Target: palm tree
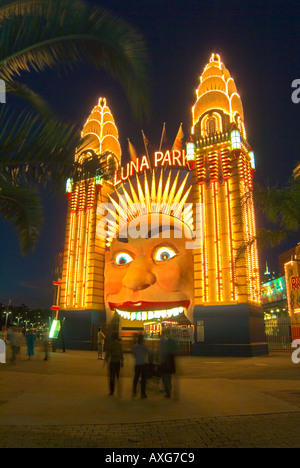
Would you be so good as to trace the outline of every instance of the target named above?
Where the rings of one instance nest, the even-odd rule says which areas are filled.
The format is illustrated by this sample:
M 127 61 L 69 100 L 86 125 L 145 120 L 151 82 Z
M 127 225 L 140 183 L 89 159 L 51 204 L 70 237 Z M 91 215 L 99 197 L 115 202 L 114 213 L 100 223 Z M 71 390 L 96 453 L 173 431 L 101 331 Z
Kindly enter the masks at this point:
M 257 234 L 258 241 L 261 248 L 268 247 L 274 247 L 279 245 L 288 238 L 294 238 L 299 240 L 300 230 L 300 178 L 291 178 L 284 186 L 280 188 L 276 186 L 257 186 L 255 192 L 255 199 L 257 208 L 260 209 L 265 216 L 266 220 L 272 223 L 274 227 L 271 229 L 260 229 Z
M 15 79 L 23 72 L 36 71 L 40 72 L 55 67 L 71 68 L 76 63 L 91 63 L 96 67 L 105 68 L 124 88 L 128 98 L 137 116 L 141 117 L 147 109 L 149 104 L 148 85 L 148 60 L 144 42 L 140 34 L 123 20 L 105 9 L 88 5 L 84 0 L 0 0 L 0 78 L 6 82 L 7 90 L 26 98 L 41 111 L 47 113 L 47 107 L 44 100 L 26 86 Z
M 39 184 L 57 186 L 75 173 L 78 168 L 73 163 L 76 146 L 81 145 L 79 130 L 73 125 L 62 123 L 52 112 L 45 99 L 19 80 L 23 73 L 43 72 L 49 68 L 71 68 L 78 63 L 90 63 L 107 71 L 122 84 L 136 117 L 140 118 L 148 112 L 149 101 L 148 86 L 148 60 L 145 46 L 141 35 L 124 21 L 105 9 L 88 5 L 84 0 L 0 0 L 0 78 L 5 82 L 7 92 L 12 93 L 29 103 L 33 112 L 15 115 L 7 104 L 0 110 L 0 215 L 12 222 L 18 233 L 20 246 L 23 253 L 30 251 L 36 243 L 42 224 L 42 208 L 38 190 Z
M 283 187 L 273 186 L 262 186 L 257 184 L 253 192 L 254 200 L 256 208 L 261 211 L 265 218 L 265 222 L 272 225 L 272 228 L 263 228 L 257 229 L 256 236 L 241 244 L 237 252 L 236 261 L 238 261 L 242 254 L 256 241 L 258 249 L 272 248 L 278 246 L 288 239 L 295 238 L 295 243 L 299 242 L 300 228 L 300 178 L 292 177 Z M 243 205 L 247 203 L 247 197 L 241 203 L 240 212 L 241 214 Z
M 55 191 L 60 191 L 62 187 L 62 182 L 79 171 L 73 160 L 78 140 L 78 133 L 75 127 L 52 119 L 48 121 L 41 120 L 37 115 L 22 113 L 18 116 L 10 115 L 9 109 L 4 106 L 0 110 L 0 122 L 2 126 L 0 130 L 0 215 L 11 223 L 17 231 L 21 252 L 25 254 L 33 249 L 39 236 L 43 222 L 43 212 L 39 188 L 51 186 Z

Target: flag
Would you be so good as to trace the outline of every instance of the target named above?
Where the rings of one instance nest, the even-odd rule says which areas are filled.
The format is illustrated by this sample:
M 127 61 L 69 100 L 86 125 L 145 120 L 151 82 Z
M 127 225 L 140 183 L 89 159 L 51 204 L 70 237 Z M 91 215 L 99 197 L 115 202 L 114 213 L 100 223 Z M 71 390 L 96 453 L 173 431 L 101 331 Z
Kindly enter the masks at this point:
M 162 132 L 160 144 L 159 150 L 160 152 L 164 143 L 166 144 L 167 143 L 167 139 L 166 128 L 165 123 L 164 123 Z
M 137 157 L 136 151 L 134 147 L 128 138 L 128 146 L 129 152 L 131 159 L 134 163 L 136 163 Z
M 143 138 L 145 146 L 145 147 L 149 145 L 149 141 L 146 137 L 143 130 L 142 131 Z
M 142 129 L 142 134 L 145 148 L 147 156 L 148 156 L 148 149 L 149 141 L 146 137 L 143 130 Z
M 172 148 L 172 152 L 174 150 L 181 150 L 182 148 L 182 139 L 184 138 L 184 134 L 182 129 L 182 125 L 181 123 L 175 140 Z

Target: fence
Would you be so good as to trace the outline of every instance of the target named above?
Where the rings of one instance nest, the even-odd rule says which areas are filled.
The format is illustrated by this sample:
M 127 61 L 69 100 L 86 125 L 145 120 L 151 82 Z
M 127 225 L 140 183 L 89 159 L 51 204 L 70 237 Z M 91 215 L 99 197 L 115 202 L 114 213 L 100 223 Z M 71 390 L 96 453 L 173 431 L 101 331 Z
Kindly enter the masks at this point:
M 291 322 L 287 320 L 285 321 L 269 320 L 265 322 L 265 331 L 267 343 L 268 343 L 269 351 L 288 352 L 292 351 L 292 342 L 296 339 L 300 339 L 300 322 Z

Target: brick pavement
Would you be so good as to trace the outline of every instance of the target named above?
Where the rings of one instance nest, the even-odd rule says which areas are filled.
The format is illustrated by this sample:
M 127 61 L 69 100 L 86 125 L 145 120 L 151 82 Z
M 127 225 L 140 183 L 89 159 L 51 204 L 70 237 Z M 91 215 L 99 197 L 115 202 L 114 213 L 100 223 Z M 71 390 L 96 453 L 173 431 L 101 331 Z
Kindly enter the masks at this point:
M 117 450 L 122 448 L 133 449 L 151 448 L 156 449 L 176 448 L 181 449 L 214 448 L 299 448 L 300 434 L 300 412 L 293 413 L 239 416 L 151 422 L 146 423 L 99 425 L 49 426 L 10 426 L 0 427 L 0 448 L 100 448 Z
M 50 362 L 45 363 L 39 355 L 31 363 L 21 359 L 16 366 L 0 366 L 0 448 L 102 448 L 103 453 L 113 449 L 152 449 L 242 448 L 275 448 L 279 447 L 296 448 L 300 447 L 300 416 L 299 365 L 294 365 L 288 355 L 261 357 L 249 359 L 184 358 L 181 380 L 182 394 L 179 402 L 165 401 L 157 389 L 149 389 L 149 399 L 132 401 L 130 397 L 130 388 L 132 376 L 132 363 L 128 355 L 126 359 L 127 363 L 123 371 L 124 393 L 121 399 L 108 397 L 104 364 L 96 360 L 93 352 L 69 352 L 64 355 L 60 353 L 53 355 Z

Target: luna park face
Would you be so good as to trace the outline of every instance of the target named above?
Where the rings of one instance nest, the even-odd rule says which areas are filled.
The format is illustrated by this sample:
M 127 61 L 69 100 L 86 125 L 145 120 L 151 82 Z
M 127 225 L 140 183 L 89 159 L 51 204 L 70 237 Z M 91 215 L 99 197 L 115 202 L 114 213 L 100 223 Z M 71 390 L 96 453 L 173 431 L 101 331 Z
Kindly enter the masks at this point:
M 105 266 L 105 302 L 108 318 L 111 319 L 117 310 L 130 313 L 135 312 L 167 310 L 178 308 L 184 312 L 188 319 L 192 322 L 192 317 L 194 298 L 194 264 L 192 251 L 185 248 L 189 239 L 181 221 L 173 218 L 164 216 L 157 230 L 153 229 L 144 237 L 130 234 L 130 229 L 126 236 L 114 239 L 111 244 L 110 251 L 106 253 Z M 149 220 L 145 216 L 138 220 L 142 232 L 146 232 L 145 225 Z

